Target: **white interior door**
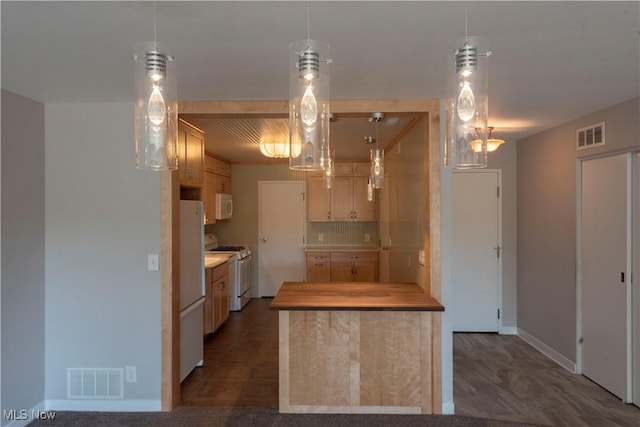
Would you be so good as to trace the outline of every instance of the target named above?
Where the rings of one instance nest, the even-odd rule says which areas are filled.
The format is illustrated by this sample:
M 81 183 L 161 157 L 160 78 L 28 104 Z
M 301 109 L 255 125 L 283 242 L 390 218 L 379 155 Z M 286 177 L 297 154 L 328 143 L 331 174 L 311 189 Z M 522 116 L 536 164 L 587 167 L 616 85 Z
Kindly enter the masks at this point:
M 305 209 L 305 181 L 260 181 L 259 186 L 259 292 L 261 297 L 275 296 L 284 281 L 303 281 L 305 276 L 304 239 Z
M 500 307 L 499 291 L 500 287 L 500 261 L 499 257 L 500 237 L 500 211 L 498 191 L 500 184 L 500 171 L 485 170 L 476 172 L 454 171 L 452 175 L 452 302 L 453 331 L 478 332 L 499 332 L 498 311 Z
M 626 154 L 584 161 L 582 165 L 581 249 L 582 305 L 582 373 L 623 400 L 626 396 L 627 344 L 627 321 L 626 286 L 621 276 L 626 269 L 627 209 L 627 167 Z

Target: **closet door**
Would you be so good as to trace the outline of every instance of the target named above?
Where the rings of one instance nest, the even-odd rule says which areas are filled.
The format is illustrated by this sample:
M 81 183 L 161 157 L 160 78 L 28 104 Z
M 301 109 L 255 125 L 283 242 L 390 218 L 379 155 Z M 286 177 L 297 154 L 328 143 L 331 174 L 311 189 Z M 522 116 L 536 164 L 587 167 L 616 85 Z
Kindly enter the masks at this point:
M 582 351 L 583 374 L 622 399 L 626 399 L 627 357 L 626 347 L 627 339 L 627 302 L 626 277 L 627 240 L 627 154 L 584 161 L 582 165 L 581 247 L 582 299 L 582 330 L 583 334 Z

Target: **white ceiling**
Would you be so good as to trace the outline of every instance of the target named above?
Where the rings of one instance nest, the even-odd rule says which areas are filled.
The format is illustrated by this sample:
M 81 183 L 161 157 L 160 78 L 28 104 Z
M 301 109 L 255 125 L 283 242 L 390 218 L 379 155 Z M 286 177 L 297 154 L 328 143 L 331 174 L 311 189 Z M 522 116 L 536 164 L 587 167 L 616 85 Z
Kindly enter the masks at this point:
M 157 2 L 157 39 L 173 46 L 177 65 L 179 99 L 184 100 L 282 100 L 288 98 L 288 44 L 307 37 L 307 6 L 309 11 L 310 37 L 331 44 L 331 99 L 416 98 L 438 98 L 446 95 L 444 89 L 450 62 L 451 40 L 464 36 L 466 6 L 469 34 L 488 38 L 491 51 L 489 79 L 490 125 L 509 142 L 638 95 L 640 84 L 640 2 L 475 2 L 368 1 L 291 2 L 189 2 Z M 133 75 L 132 50 L 135 42 L 153 39 L 153 4 L 149 2 L 2 2 L 2 88 L 45 103 L 78 102 L 133 102 Z

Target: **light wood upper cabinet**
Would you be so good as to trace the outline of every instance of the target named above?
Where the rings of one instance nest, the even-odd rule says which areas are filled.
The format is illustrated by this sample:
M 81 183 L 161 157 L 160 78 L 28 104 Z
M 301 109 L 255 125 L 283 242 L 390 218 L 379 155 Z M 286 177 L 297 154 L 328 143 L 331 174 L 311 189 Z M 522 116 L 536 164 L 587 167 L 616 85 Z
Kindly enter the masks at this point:
M 205 224 L 212 224 L 216 222 L 215 216 L 216 208 L 216 204 L 215 193 L 221 193 L 232 194 L 231 181 L 231 168 L 230 164 L 220 159 L 218 159 L 208 154 L 205 154 L 204 169 L 204 184 L 202 194 L 202 200 L 204 201 L 205 215 Z
M 231 177 L 231 165 L 227 162 L 212 156 L 208 154 L 205 154 L 205 170 L 221 176 Z
M 332 180 L 332 189 L 324 189 L 322 176 L 308 176 L 307 181 L 307 192 L 308 220 L 312 222 L 341 221 L 377 221 L 376 201 L 367 201 L 368 164 L 352 163 L 341 164 L 337 163 L 335 167 L 335 175 Z
M 179 120 L 178 133 L 178 168 L 180 185 L 186 187 L 194 187 L 199 188 L 203 186 L 204 178 L 204 133 L 197 128 L 182 120 Z
M 216 175 L 209 171 L 205 171 L 204 176 L 204 184 L 202 193 L 202 197 L 204 204 L 204 221 L 205 225 L 212 224 L 216 222 L 215 216 L 216 208 L 215 192 L 216 184 Z
M 331 190 L 323 187 L 324 182 L 322 177 L 314 176 L 310 176 L 307 180 L 307 211 L 308 220 L 312 222 L 327 222 L 332 220 L 331 215 Z

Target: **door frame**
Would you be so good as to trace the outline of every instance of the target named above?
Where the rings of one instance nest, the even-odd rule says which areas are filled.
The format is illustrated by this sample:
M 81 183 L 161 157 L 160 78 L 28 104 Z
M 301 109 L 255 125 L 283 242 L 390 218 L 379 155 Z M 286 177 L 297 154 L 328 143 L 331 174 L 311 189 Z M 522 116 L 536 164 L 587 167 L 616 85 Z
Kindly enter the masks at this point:
M 258 182 L 258 209 L 260 209 L 262 202 L 262 191 L 263 185 L 268 184 L 292 185 L 294 184 L 300 186 L 303 194 L 304 194 L 303 199 L 304 206 L 303 211 L 303 223 L 302 230 L 303 246 L 307 238 L 306 233 L 307 231 L 305 226 L 307 219 L 307 211 L 306 206 L 307 202 L 306 187 L 306 181 L 292 180 L 262 180 Z M 260 239 L 263 236 L 262 231 L 262 222 L 261 213 L 258 213 L 258 262 L 257 266 L 258 276 L 258 293 L 259 297 L 263 297 L 263 272 L 261 267 L 262 261 L 262 243 Z
M 502 169 L 486 169 L 456 169 L 452 170 L 452 174 L 455 173 L 497 173 L 497 179 L 498 190 L 497 202 L 498 206 L 497 213 L 497 242 L 500 251 L 500 255 L 498 258 L 498 297 L 497 306 L 500 311 L 500 315 L 498 319 L 498 333 L 503 335 L 503 317 L 504 319 L 503 300 L 502 296 L 503 292 L 502 278 L 503 276 L 503 247 L 502 212 L 502 198 L 503 194 L 502 175 Z
M 636 164 L 635 157 L 639 150 L 609 153 L 602 155 L 585 157 L 576 160 L 576 373 L 583 375 L 583 348 L 582 343 L 583 327 L 583 314 L 582 303 L 583 289 L 582 266 L 582 221 L 583 165 L 585 161 L 595 160 L 620 155 L 626 155 L 626 226 L 627 232 L 626 247 L 625 274 L 627 278 L 625 285 L 626 291 L 626 365 L 626 395 L 622 398 L 626 403 L 631 403 L 633 398 L 634 382 L 633 378 L 634 368 L 633 352 L 634 342 L 634 333 L 637 329 L 633 327 L 634 309 L 634 296 L 632 288 L 632 282 L 634 274 L 634 251 L 640 250 L 640 248 L 634 248 L 634 235 L 632 231 L 637 228 L 639 214 L 633 206 L 635 186 L 633 176 L 637 174 L 636 170 L 640 165 Z
M 427 125 L 425 129 L 425 180 L 428 191 L 427 200 L 426 221 L 424 241 L 429 243 L 426 253 L 426 274 L 429 279 L 426 292 L 438 300 L 442 300 L 441 235 L 440 193 L 441 183 L 441 157 L 440 134 L 441 100 L 437 98 L 410 99 L 331 100 L 332 113 L 368 116 L 371 111 L 383 111 L 387 113 L 398 113 L 422 117 Z M 180 196 L 177 172 L 163 172 L 161 186 L 161 243 L 160 248 L 161 266 L 161 411 L 172 411 L 180 402 L 179 359 L 179 308 L 177 299 L 179 266 L 179 248 L 176 243 L 178 235 L 177 211 Z M 178 101 L 178 114 L 197 114 L 221 117 L 235 117 L 258 116 L 276 118 L 287 118 L 289 113 L 288 100 L 234 101 Z M 434 408 L 441 411 L 442 401 L 442 316 L 436 316 L 433 321 L 433 332 L 431 339 L 434 357 L 431 364 L 437 368 L 434 372 Z M 447 386 L 451 382 L 447 375 Z M 445 354 L 450 354 L 450 348 Z

